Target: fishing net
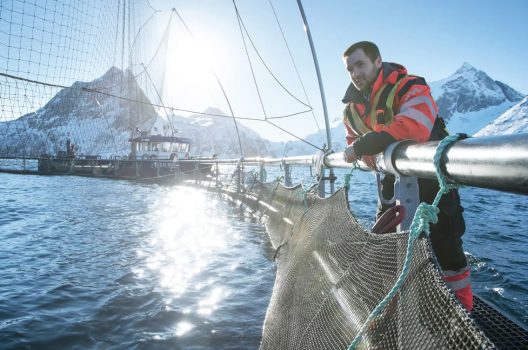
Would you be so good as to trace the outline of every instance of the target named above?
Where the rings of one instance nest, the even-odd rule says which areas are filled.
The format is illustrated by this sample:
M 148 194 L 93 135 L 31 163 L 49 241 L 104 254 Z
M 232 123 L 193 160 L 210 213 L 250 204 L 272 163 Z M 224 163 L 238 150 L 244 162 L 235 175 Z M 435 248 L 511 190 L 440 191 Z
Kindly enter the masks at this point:
M 263 216 L 271 241 L 276 250 L 277 276 L 264 325 L 261 349 L 347 349 L 370 313 L 386 295 L 394 284 L 402 268 L 407 247 L 407 234 L 374 235 L 361 226 L 348 209 L 347 192 L 342 189 L 324 200 L 312 193 L 306 194 L 302 187 L 286 188 L 275 182 L 256 186 L 245 197 L 245 201 Z M 475 324 L 444 284 L 435 265 L 430 245 L 426 237 L 422 237 L 416 242 L 409 275 L 399 292 L 379 317 L 372 323 L 358 348 L 363 349 L 484 349 L 495 347 Z

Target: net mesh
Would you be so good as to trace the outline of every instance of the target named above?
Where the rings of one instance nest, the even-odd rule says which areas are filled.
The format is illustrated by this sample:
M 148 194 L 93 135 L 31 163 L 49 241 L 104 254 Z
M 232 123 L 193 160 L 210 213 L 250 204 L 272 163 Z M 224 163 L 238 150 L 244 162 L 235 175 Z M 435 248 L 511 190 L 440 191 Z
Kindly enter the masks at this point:
M 313 108 L 293 94 L 282 81 L 266 62 L 251 38 L 251 26 L 246 27 L 241 17 L 252 7 L 259 6 L 271 14 L 271 8 L 264 2 L 252 4 L 248 9 L 239 11 L 234 1 L 215 5 L 215 10 L 203 11 L 203 5 L 186 2 L 173 7 L 167 1 L 152 4 L 149 0 L 12 0 L 0 2 L 0 158 L 62 158 L 68 151 L 79 157 L 127 158 L 131 150 L 129 139 L 136 137 L 139 131 L 155 135 L 174 136 L 180 131 L 193 140 L 193 153 L 204 154 L 261 156 L 273 153 L 264 140 L 255 141 L 253 131 L 244 129 L 239 136 L 237 119 L 245 119 L 249 125 L 267 130 L 280 130 L 314 147 L 318 147 L 288 131 L 283 123 L 286 118 L 301 118 Z M 214 66 L 207 57 L 209 53 L 227 48 L 231 58 L 222 58 Z M 253 108 L 256 104 L 242 102 L 258 97 L 262 110 Z M 265 107 L 263 97 L 272 96 L 274 103 Z M 226 17 L 231 12 L 237 16 L 235 21 L 225 21 Z M 236 79 L 231 79 L 233 61 L 237 69 Z M 247 59 L 252 75 L 241 63 Z M 240 86 L 255 86 L 255 93 Z M 266 42 L 273 40 L 266 29 Z
M 101 151 L 101 139 L 94 140 L 89 144 L 85 141 L 103 137 L 110 142 L 105 143 L 105 149 L 113 149 L 115 140 L 108 121 L 105 95 L 93 93 L 84 89 L 87 85 L 79 81 L 89 81 L 118 63 L 119 57 L 115 44 L 118 39 L 122 41 L 122 31 L 118 31 L 116 20 L 118 10 L 122 13 L 123 5 L 117 2 L 90 1 L 60 2 L 62 1 L 0 1 L 0 156 L 5 157 L 37 157 L 42 153 L 55 153 L 63 147 L 69 137 L 74 143 L 85 145 L 81 151 L 87 153 Z M 89 109 L 80 101 L 93 104 Z M 105 130 L 95 136 L 94 130 Z M 122 90 L 127 84 L 121 84 Z M 62 115 L 69 118 L 58 118 Z
M 311 193 L 305 194 L 302 187 L 286 188 L 276 182 L 256 187 L 246 197 L 252 207 L 263 215 L 273 245 L 276 249 L 277 277 L 264 325 L 261 349 L 347 349 L 369 314 L 390 290 L 400 273 L 407 247 L 407 234 L 374 235 L 361 227 L 348 208 L 346 191 L 342 189 L 324 200 Z M 410 273 L 402 288 L 378 319 L 371 324 L 359 348 L 380 349 L 485 349 L 495 347 L 454 298 L 443 282 L 436 267 L 428 240 L 423 236 L 416 242 Z
M 87 0 L 65 1 L 14 0 L 0 2 L 0 158 L 35 158 L 48 155 L 55 156 L 65 149 L 69 140 L 77 156 L 98 155 L 106 158 L 127 156 L 130 151 L 129 139 L 139 127 L 149 128 L 145 123 L 156 118 L 160 100 L 154 90 L 161 85 L 166 67 L 168 37 L 160 35 L 156 20 L 165 25 L 168 21 L 167 15 L 148 7 L 148 1 L 114 0 Z M 171 132 L 176 132 L 169 119 Z

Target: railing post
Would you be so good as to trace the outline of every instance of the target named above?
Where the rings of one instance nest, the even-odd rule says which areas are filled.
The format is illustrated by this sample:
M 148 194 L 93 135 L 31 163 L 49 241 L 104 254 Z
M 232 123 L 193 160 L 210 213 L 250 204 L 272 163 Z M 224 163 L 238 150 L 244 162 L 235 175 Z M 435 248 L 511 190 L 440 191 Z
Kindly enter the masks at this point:
M 292 187 L 291 174 L 291 168 L 290 164 L 288 164 L 284 163 L 284 185 L 287 187 Z
M 215 170 L 216 183 L 215 185 L 218 190 L 219 186 L 219 165 L 217 160 Z
M 400 176 L 396 176 L 396 180 L 394 186 L 394 192 L 396 195 L 396 204 L 402 205 L 406 209 L 407 213 L 403 220 L 397 227 L 397 232 L 399 233 L 403 231 L 409 230 L 416 211 L 420 202 L 419 196 L 419 192 L 418 181 L 416 177 L 402 176 L 401 174 Z
M 201 181 L 200 174 L 201 176 L 200 168 L 200 164 L 198 160 L 194 160 L 194 166 L 193 175 L 195 180 L 195 184 L 201 183 Z
M 239 164 L 241 163 L 237 164 L 236 173 L 237 193 L 239 193 L 241 192 L 241 164 Z
M 259 179 L 261 183 L 264 183 L 266 180 L 265 176 L 265 172 L 264 163 L 261 162 L 260 164 L 259 171 Z
M 319 197 L 324 198 L 325 198 L 325 171 L 327 171 L 323 168 L 322 170 L 321 168 L 321 172 L 318 184 L 318 191 Z

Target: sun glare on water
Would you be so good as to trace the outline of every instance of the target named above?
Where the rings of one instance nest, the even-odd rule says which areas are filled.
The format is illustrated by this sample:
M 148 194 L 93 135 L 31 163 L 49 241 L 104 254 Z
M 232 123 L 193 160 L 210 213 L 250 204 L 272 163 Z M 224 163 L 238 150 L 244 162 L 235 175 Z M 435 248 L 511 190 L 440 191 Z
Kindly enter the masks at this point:
M 157 276 L 158 287 L 165 296 L 165 302 L 167 309 L 175 307 L 181 308 L 182 313 L 191 313 L 207 317 L 216 310 L 223 300 L 228 296 L 229 292 L 214 271 L 218 262 L 218 255 L 227 254 L 231 244 L 240 239 L 239 235 L 230 225 L 228 220 L 217 213 L 218 202 L 215 198 L 203 191 L 197 189 L 181 187 L 170 188 L 153 208 L 153 222 L 157 222 L 147 250 L 138 251 L 138 255 L 145 257 L 146 267 L 143 271 L 139 269 L 135 273 L 139 278 L 148 273 L 152 273 Z M 194 325 L 181 321 L 176 328 L 175 335 L 180 336 L 192 329 Z M 191 294 L 198 295 L 197 299 L 189 304 L 181 305 L 179 300 L 185 293 L 187 297 Z
M 214 210 L 216 200 L 208 196 L 205 192 L 190 188 L 173 188 L 159 204 L 159 221 L 158 232 L 153 238 L 153 245 L 157 248 L 157 252 L 149 260 L 149 268 L 159 270 L 161 277 L 161 286 L 168 289 L 176 296 L 185 292 L 188 288 L 200 285 L 204 281 L 195 281 L 194 277 L 204 270 L 214 257 L 225 249 L 230 235 L 230 230 L 225 221 L 215 215 Z

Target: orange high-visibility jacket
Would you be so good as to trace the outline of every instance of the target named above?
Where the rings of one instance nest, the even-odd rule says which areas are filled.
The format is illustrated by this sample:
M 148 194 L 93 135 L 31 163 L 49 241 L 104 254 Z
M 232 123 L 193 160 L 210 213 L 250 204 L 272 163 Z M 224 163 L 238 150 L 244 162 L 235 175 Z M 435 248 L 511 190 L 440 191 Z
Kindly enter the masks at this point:
M 351 83 L 342 101 L 347 104 L 343 119 L 346 129 L 346 140 L 348 145 L 352 144 L 356 139 L 365 134 L 371 132 L 379 133 L 386 132 L 396 140 L 410 139 L 419 142 L 424 142 L 428 140 L 432 131 L 438 111 L 437 105 L 431 95 L 430 90 L 424 79 L 416 76 L 408 75 L 405 67 L 395 63 L 383 62 L 379 72 L 368 97 L 358 90 Z M 385 105 L 389 92 L 393 92 L 389 103 L 393 109 L 389 114 Z M 364 154 L 371 154 L 378 153 L 365 151 Z

